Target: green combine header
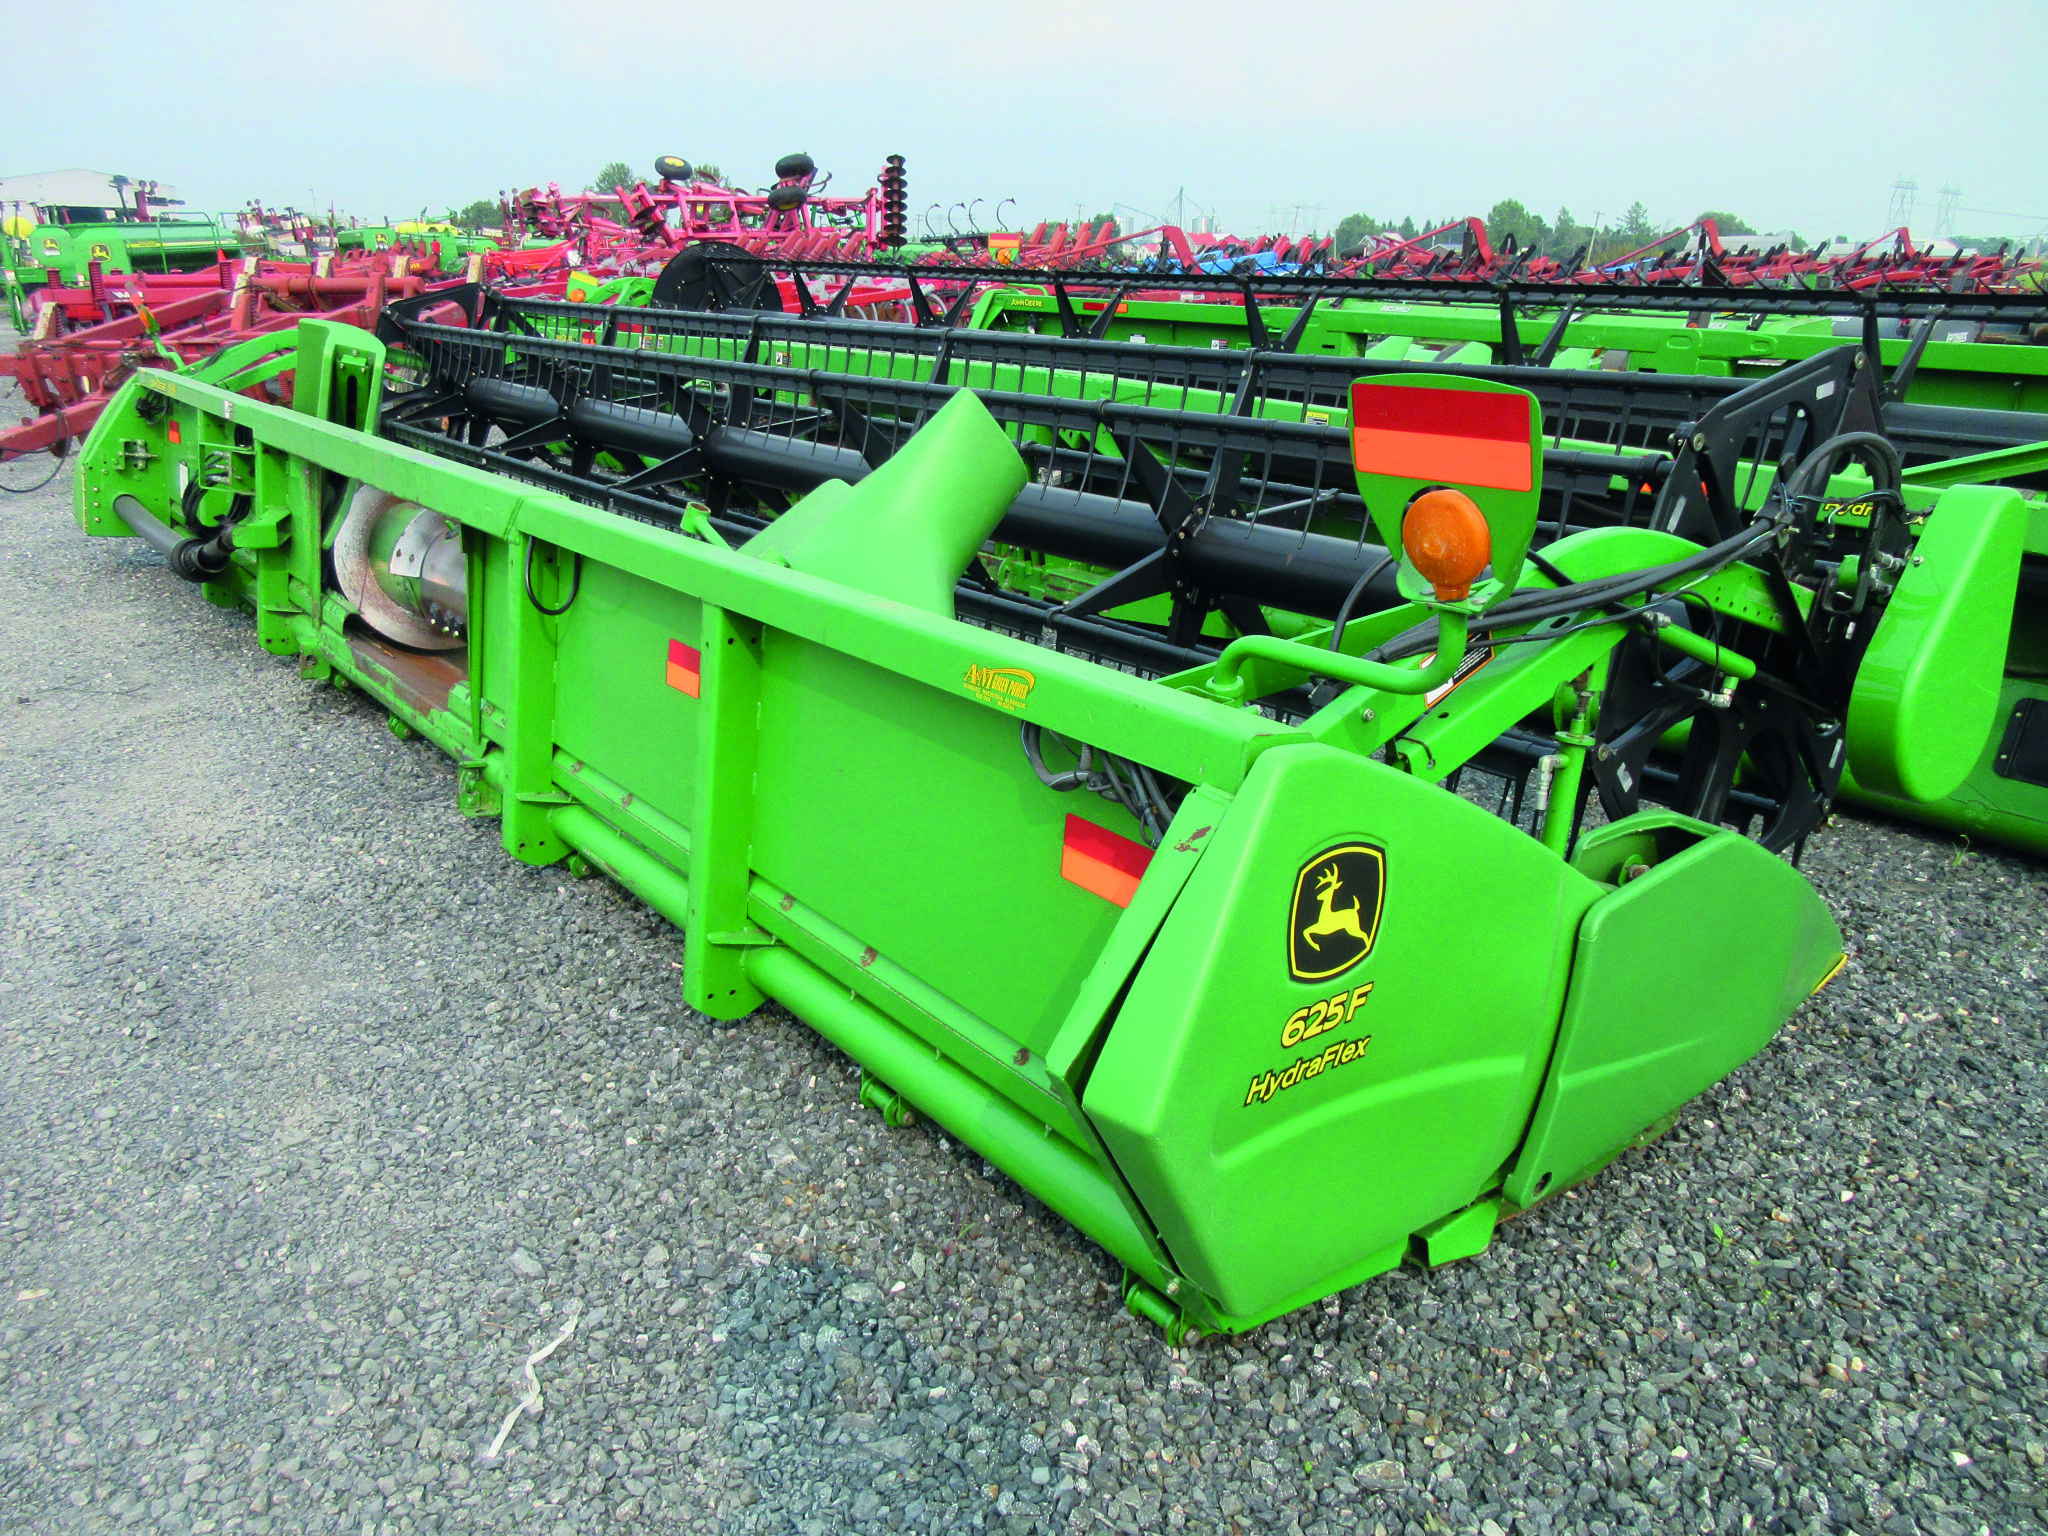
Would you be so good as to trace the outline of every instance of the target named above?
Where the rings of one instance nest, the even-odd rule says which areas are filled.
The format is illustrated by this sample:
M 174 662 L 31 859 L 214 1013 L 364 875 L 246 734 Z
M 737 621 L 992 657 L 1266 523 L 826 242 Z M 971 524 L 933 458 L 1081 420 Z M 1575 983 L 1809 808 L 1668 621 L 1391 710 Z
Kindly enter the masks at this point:
M 2009 486 L 1908 487 L 1850 347 L 1708 399 L 1676 453 L 1578 437 L 1593 415 L 1504 378 L 1415 370 L 1347 379 L 1339 399 L 1261 387 L 1220 413 L 1023 376 L 849 375 L 754 340 L 735 356 L 608 330 L 601 344 L 492 330 L 424 306 L 402 331 L 416 389 L 384 401 L 385 346 L 340 326 L 302 325 L 293 407 L 269 406 L 169 372 L 136 376 L 102 417 L 83 453 L 75 505 L 86 533 L 145 539 L 216 602 L 250 608 L 262 647 L 366 694 L 455 759 L 462 809 L 496 817 L 514 859 L 605 872 L 683 929 L 683 1000 L 720 1020 L 779 1002 L 860 1063 L 868 1103 L 940 1124 L 1090 1236 L 1122 1266 L 1127 1304 L 1174 1337 L 1247 1328 L 1413 1259 L 1434 1265 L 1483 1251 L 1499 1221 L 1588 1176 L 1750 1056 L 1844 961 L 1836 925 L 1784 853 L 1816 831 L 1845 770 L 1899 798 L 1940 799 L 1962 783 L 1995 721 L 2028 510 Z M 1000 561 L 1096 573 L 1080 598 L 995 579 Z M 1865 494 L 1845 503 L 1830 488 L 1852 461 Z

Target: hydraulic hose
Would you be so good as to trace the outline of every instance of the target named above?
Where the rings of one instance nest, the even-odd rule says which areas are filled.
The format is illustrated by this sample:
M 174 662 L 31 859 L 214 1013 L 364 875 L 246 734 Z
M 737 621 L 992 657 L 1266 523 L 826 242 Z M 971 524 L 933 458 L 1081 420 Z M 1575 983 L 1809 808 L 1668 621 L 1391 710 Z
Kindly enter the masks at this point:
M 1872 477 L 1877 491 L 1896 491 L 1902 482 L 1903 462 L 1895 445 L 1881 434 L 1867 431 L 1853 431 L 1840 434 L 1822 443 L 1798 464 L 1783 491 L 1787 499 L 1823 495 L 1835 462 L 1844 454 L 1853 453 L 1866 458 L 1878 473 Z
M 119 495 L 114 499 L 113 510 L 130 530 L 165 557 L 173 572 L 187 581 L 202 583 L 218 577 L 230 563 L 232 550 L 231 525 L 223 525 L 206 539 L 188 537 L 155 518 L 141 502 L 129 495 Z
M 1592 582 L 1515 594 L 1473 620 L 1473 629 L 1481 634 L 1515 625 L 1532 624 L 1597 607 L 1650 591 L 1665 583 L 1730 564 L 1775 530 L 1773 524 L 1759 521 L 1727 539 L 1671 563 Z M 1374 660 L 1395 660 L 1428 649 L 1433 641 L 1427 626 L 1417 626 L 1390 640 L 1371 655 Z M 1615 614 L 1617 622 L 1628 615 Z

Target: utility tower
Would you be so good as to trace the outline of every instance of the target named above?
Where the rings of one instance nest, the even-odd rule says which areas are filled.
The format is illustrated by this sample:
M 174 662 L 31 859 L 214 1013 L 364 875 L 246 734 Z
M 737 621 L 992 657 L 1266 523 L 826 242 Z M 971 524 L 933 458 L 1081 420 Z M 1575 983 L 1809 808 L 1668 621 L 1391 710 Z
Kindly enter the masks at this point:
M 1934 233 L 1937 238 L 1955 238 L 1955 216 L 1959 208 L 1962 190 L 1954 185 L 1945 185 L 1939 191 L 1935 218 Z
M 1886 219 L 1887 230 L 1910 226 L 1917 197 L 1918 184 L 1901 173 L 1892 186 L 1890 207 Z

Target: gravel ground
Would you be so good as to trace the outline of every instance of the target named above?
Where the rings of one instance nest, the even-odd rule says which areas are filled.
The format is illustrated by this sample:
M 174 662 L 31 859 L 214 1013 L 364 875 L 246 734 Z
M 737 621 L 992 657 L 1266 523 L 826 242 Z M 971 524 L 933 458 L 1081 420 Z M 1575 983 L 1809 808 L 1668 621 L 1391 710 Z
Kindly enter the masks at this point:
M 605 884 L 517 866 L 455 809 L 453 771 L 429 746 L 397 742 L 363 701 L 305 683 L 134 543 L 81 539 L 63 486 L 0 501 L 0 822 L 9 850 L 0 932 L 0 1529 L 28 1532 L 934 1531 L 1999 1533 L 2048 1521 L 2043 1374 L 2048 872 L 1917 831 L 1847 819 L 1814 843 L 1808 866 L 1853 937 L 1852 966 L 1758 1061 L 1695 1105 L 1664 1140 L 1509 1227 L 1478 1261 L 1385 1277 L 1247 1337 L 1176 1353 L 1115 1306 L 1113 1265 L 972 1154 L 859 1109 L 849 1064 L 783 1015 L 718 1027 L 678 1005 L 676 934 Z M 539 1368 L 547 1406 L 482 1458 L 523 1387 L 522 1360 L 575 1318 L 575 1330 Z

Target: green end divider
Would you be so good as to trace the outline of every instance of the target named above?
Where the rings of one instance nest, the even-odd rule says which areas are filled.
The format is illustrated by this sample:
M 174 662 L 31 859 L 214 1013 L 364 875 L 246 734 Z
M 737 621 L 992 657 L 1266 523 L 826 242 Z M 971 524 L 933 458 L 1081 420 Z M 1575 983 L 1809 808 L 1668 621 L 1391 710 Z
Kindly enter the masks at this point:
M 1869 791 L 1921 803 L 1944 800 L 1962 784 L 2001 723 L 2001 688 L 2025 541 L 2026 510 L 2018 494 L 2005 488 L 1966 486 L 1949 491 L 1928 516 L 1859 669 L 1847 716 L 1849 760 L 1858 784 Z

